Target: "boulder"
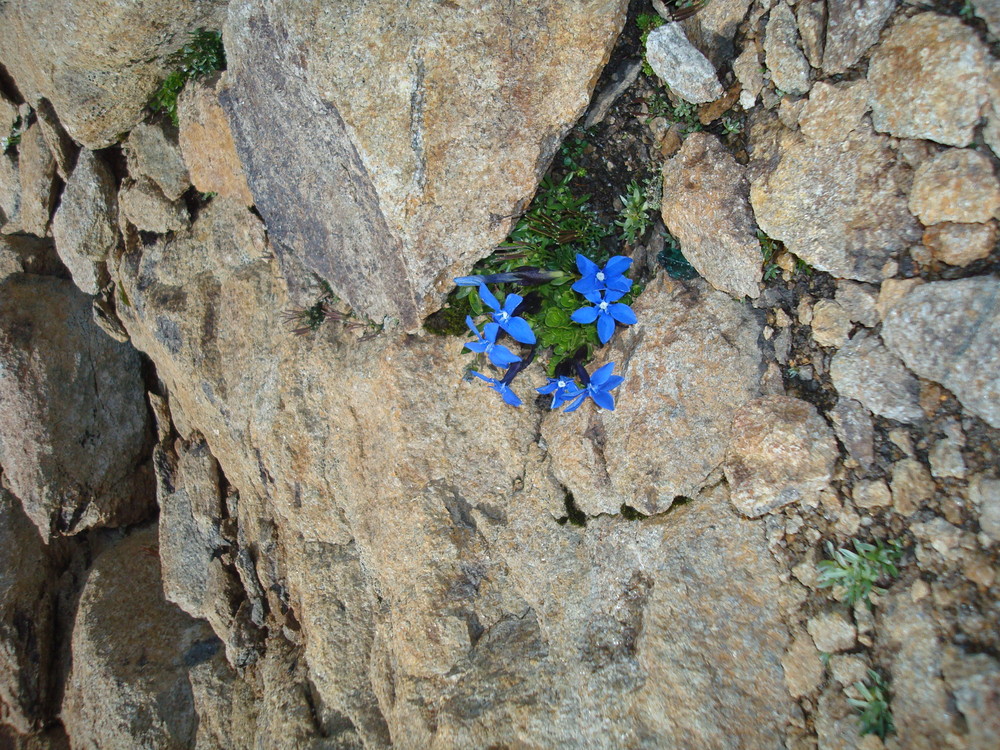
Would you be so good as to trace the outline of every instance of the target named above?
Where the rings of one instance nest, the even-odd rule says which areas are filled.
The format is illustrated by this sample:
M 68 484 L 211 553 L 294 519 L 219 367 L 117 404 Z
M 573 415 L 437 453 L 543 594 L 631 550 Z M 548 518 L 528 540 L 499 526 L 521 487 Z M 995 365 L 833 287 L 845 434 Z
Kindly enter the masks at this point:
M 854 66 L 874 43 L 878 41 L 880 32 L 896 8 L 896 0 L 827 0 L 826 32 L 822 68 L 827 75 L 844 73 Z M 807 3 L 807 5 L 817 5 L 817 3 Z
M 916 171 L 909 199 L 909 208 L 926 226 L 944 222 L 979 223 L 990 221 L 1000 210 L 1000 185 L 995 174 L 990 158 L 972 149 L 948 149 L 921 164 Z
M 695 104 L 710 102 L 720 98 L 725 93 L 719 81 L 715 69 L 707 59 L 686 37 L 682 26 L 677 23 L 667 23 L 651 31 L 646 42 L 645 58 L 655 74 L 683 100 Z
M 190 186 L 189 176 L 178 142 L 178 132 L 168 120 L 157 123 L 141 123 L 132 130 L 123 145 L 128 161 L 129 174 L 134 178 L 145 177 L 153 181 L 168 200 L 177 201 Z M 198 82 L 192 82 L 191 86 L 196 86 Z
M 18 223 L 20 231 L 42 237 L 47 236 L 56 198 L 56 163 L 42 133 L 41 127 L 36 121 L 22 134 L 18 149 L 18 164 L 20 181 Z
M 798 45 L 799 39 L 795 17 L 791 9 L 782 0 L 778 1 L 771 10 L 765 33 L 764 46 L 766 63 L 776 87 L 784 92 L 795 95 L 802 95 L 809 91 L 810 64 Z
M 919 383 L 894 354 L 883 346 L 878 337 L 860 331 L 833 356 L 830 366 L 830 375 L 837 392 L 844 398 L 856 400 L 878 415 L 908 423 L 922 419 L 923 413 L 919 405 Z

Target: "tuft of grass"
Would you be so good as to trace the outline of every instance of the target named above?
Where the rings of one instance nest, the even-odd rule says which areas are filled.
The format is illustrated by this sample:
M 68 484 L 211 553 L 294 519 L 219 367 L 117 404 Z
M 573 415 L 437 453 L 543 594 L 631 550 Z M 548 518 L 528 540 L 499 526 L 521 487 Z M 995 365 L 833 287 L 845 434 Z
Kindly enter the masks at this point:
M 848 698 L 848 702 L 860 712 L 859 720 L 862 734 L 877 734 L 883 741 L 889 733 L 894 733 L 895 729 L 889 703 L 889 692 L 887 683 L 881 675 L 873 669 L 868 669 L 869 683 L 856 682 L 855 687 L 861 695 L 860 699 Z
M 870 593 L 885 594 L 885 589 L 875 585 L 881 580 L 898 577 L 899 572 L 895 564 L 901 559 L 903 552 L 903 544 L 898 540 L 889 540 L 887 544 L 878 539 L 873 545 L 856 539 L 853 541 L 854 551 L 845 548 L 835 549 L 830 541 L 826 546 L 830 558 L 816 563 L 819 571 L 818 584 L 821 588 L 842 586 L 846 589 L 846 603 L 853 606 L 858 600 L 864 600 L 871 609 Z
M 576 177 L 585 177 L 589 171 L 580 163 L 589 144 L 586 138 L 588 134 L 586 130 L 579 132 L 575 128 L 573 132 L 560 147 L 558 155 L 558 161 L 566 171 Z
M 167 114 L 175 126 L 178 124 L 177 108 L 177 99 L 188 80 L 197 79 L 219 70 L 224 70 L 226 66 L 225 54 L 221 34 L 217 31 L 198 29 L 190 34 L 188 42 L 170 58 L 170 62 L 177 67 L 161 84 L 148 105 L 153 112 Z
M 650 212 L 660 207 L 657 197 L 660 193 L 659 180 L 655 177 L 649 180 L 643 185 L 632 179 L 624 195 L 620 196 L 623 207 L 615 224 L 622 229 L 621 237 L 632 244 L 646 233 L 651 225 Z
M 19 114 L 12 125 L 8 135 L 0 138 L 0 153 L 5 154 L 17 148 L 20 143 L 22 134 L 26 127 L 26 123 L 22 123 L 22 118 Z

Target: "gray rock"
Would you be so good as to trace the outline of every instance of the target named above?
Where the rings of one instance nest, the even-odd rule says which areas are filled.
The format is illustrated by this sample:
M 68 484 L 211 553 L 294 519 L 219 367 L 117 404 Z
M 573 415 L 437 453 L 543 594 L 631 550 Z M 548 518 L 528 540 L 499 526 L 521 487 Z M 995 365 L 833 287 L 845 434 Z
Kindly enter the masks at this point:
M 924 414 L 919 406 L 919 384 L 916 378 L 904 368 L 900 360 L 881 343 L 878 338 L 862 331 L 857 334 L 833 356 L 830 367 L 830 373 L 834 386 L 842 397 L 856 400 L 874 413 L 890 419 L 911 423 L 921 420 Z
M 703 53 L 716 70 L 733 58 L 733 42 L 740 24 L 753 0 L 715 0 L 702 6 L 697 13 L 682 22 L 685 34 L 695 47 Z
M 857 483 L 852 490 L 852 500 L 857 507 L 866 509 L 887 507 L 892 504 L 891 493 L 886 483 L 882 480 L 863 481 Z M 850 683 L 840 681 L 845 685 Z
M 838 438 L 853 459 L 866 471 L 874 463 L 874 429 L 871 413 L 859 402 L 849 398 L 839 397 L 836 406 L 828 414 Z
M 955 698 L 956 706 L 963 716 L 968 731 L 964 739 L 969 750 L 989 750 L 995 746 L 1000 734 L 1000 666 L 996 659 L 987 654 L 967 654 L 954 647 L 946 647 L 943 661 L 943 675 Z
M 732 63 L 733 70 L 743 89 L 740 96 L 740 103 L 744 110 L 752 109 L 764 84 L 764 77 L 760 59 L 755 44 L 750 43 Z
M 138 355 L 131 346 L 112 341 L 92 321 L 90 299 L 66 280 L 15 273 L 0 284 L 0 362 L 5 373 L 17 373 L 0 379 L 0 460 L 11 488 L 23 502 L 26 512 L 45 538 L 54 533 L 72 533 L 93 526 L 126 525 L 144 518 L 150 511 L 149 489 L 139 468 L 147 449 L 147 411 Z
M 813 266 L 841 278 L 878 282 L 886 275 L 885 265 L 898 253 L 920 239 L 919 225 L 907 208 L 903 189 L 909 185 L 909 170 L 896 162 L 887 138 L 874 134 L 864 124 L 835 143 L 817 142 L 792 133 L 783 134 L 777 144 L 776 158 L 751 164 L 752 183 L 750 197 L 758 225 L 771 237 L 785 243 L 787 249 Z
M 975 261 L 988 257 L 995 246 L 998 233 L 996 221 L 983 224 L 969 224 L 946 222 L 928 227 L 925 231 L 922 239 L 923 245 L 930 250 L 932 257 L 950 265 L 964 267 Z
M 858 750 L 863 747 L 858 718 L 858 712 L 849 702 L 841 690 L 833 686 L 827 686 L 819 697 L 814 717 L 814 724 L 819 750 Z
M 177 131 L 167 120 L 157 124 L 141 123 L 132 130 L 123 145 L 128 161 L 129 174 L 134 178 L 146 177 L 154 181 L 168 200 L 176 202 L 191 185 L 178 140 Z
M 966 473 L 966 467 L 961 450 L 965 444 L 965 437 L 958 422 L 954 420 L 948 420 L 944 426 L 945 436 L 935 442 L 928 453 L 928 457 L 931 473 L 934 477 L 941 478 L 945 477 L 964 478 Z
M 76 160 L 79 148 L 72 140 L 63 128 L 54 109 L 48 100 L 42 99 L 35 104 L 35 117 L 56 164 L 57 173 L 64 181 L 68 180 Z
M 835 300 L 819 300 L 814 307 L 811 328 L 813 339 L 822 346 L 829 347 L 840 347 L 847 341 L 852 327 L 852 323 L 848 314 Z
M 20 210 L 20 178 L 16 156 L 8 153 L 0 153 L 0 227 L 8 224 L 16 225 Z
M 714 101 L 723 95 L 724 91 L 717 77 L 716 70 L 704 55 L 695 48 L 687 38 L 681 25 L 677 23 L 667 23 L 649 33 L 646 44 L 646 59 L 656 75 L 678 96 L 686 101 L 696 104 Z
M 0 7 L 0 60 L 27 101 L 36 107 L 48 99 L 68 133 L 78 142 L 93 150 L 111 145 L 143 119 L 147 102 L 174 65 L 169 56 L 187 42 L 187 34 L 198 28 L 220 29 L 224 0 L 153 0 L 140 5 L 124 0 L 107 0 L 97 10 L 89 0 L 57 0 L 40 4 L 30 0 L 13 0 Z
M 872 120 L 876 129 L 898 137 L 927 139 L 954 146 L 966 146 L 971 143 L 974 129 L 979 122 L 983 108 L 989 97 L 989 54 L 973 30 L 956 18 L 930 13 L 922 13 L 896 23 L 873 55 L 869 66 L 868 79 L 872 93 Z
M 995 0 L 972 0 L 972 4 L 976 16 L 977 16 L 985 21 L 990 32 L 995 37 L 1000 37 L 1000 3 Z
M 764 46 L 766 63 L 776 87 L 789 94 L 802 95 L 809 91 L 810 66 L 808 61 L 798 46 L 798 33 L 794 15 L 789 7 L 782 0 L 778 0 L 771 10 L 765 33 Z
M 913 372 L 943 385 L 955 394 L 966 409 L 986 420 L 992 427 L 1000 427 L 1000 298 L 1000 281 L 992 277 L 977 277 L 963 280 L 932 282 L 913 289 L 890 310 L 883 325 L 882 336 L 890 350 L 900 357 Z
M 835 300 L 846 313 L 851 321 L 858 323 L 866 327 L 874 327 L 880 320 L 877 309 L 878 289 L 869 285 L 838 279 Z
M 910 516 L 934 496 L 935 486 L 930 474 L 926 467 L 919 461 L 913 458 L 904 458 L 893 465 L 891 487 L 894 509 L 903 516 Z
M 790 694 L 794 699 L 809 695 L 822 683 L 824 668 L 819 655 L 810 637 L 805 632 L 800 632 L 796 636 L 782 660 L 785 682 Z
M 18 161 L 20 185 L 20 197 L 18 219 L 18 225 L 21 231 L 43 237 L 47 235 L 50 221 L 56 198 L 56 163 L 43 136 L 40 126 L 36 121 L 22 135 L 18 150 Z
M 749 203 L 749 186 L 744 169 L 713 135 L 694 133 L 685 140 L 680 152 L 665 163 L 663 170 L 663 199 L 661 214 L 665 225 L 680 242 L 684 256 L 706 280 L 716 288 L 735 297 L 757 298 L 762 273 L 760 246 L 756 236 L 756 226 Z
M 0 234 L 0 281 L 10 275 L 17 273 L 27 273 L 40 275 L 61 276 L 66 274 L 53 244 L 52 240 L 40 238 L 30 235 L 15 234 L 5 235 Z
M 426 0 L 396 7 L 390 17 L 381 1 L 356 2 L 344 13 L 331 13 L 325 2 L 231 2 L 225 37 L 229 48 L 228 87 L 220 94 L 252 192 L 286 276 L 298 290 L 317 272 L 351 307 L 380 322 L 386 315 L 398 319 L 405 330 L 415 330 L 424 316 L 437 309 L 453 281 L 503 240 L 526 205 L 562 136 L 585 110 L 594 84 L 625 20 L 626 0 L 589 0 L 583 3 L 508 4 L 494 0 L 468 11 Z
M 737 412 L 733 419 L 732 436 L 723 466 L 731 491 L 731 499 L 735 507 L 746 516 L 754 518 L 794 502 L 816 503 L 821 492 L 828 488 L 835 462 L 839 452 L 831 430 L 812 405 L 800 400 L 784 396 L 767 396 L 750 402 Z
M 873 44 L 878 41 L 880 32 L 896 8 L 896 0 L 827 0 L 827 20 L 825 45 L 822 68 L 827 75 L 846 72 L 855 65 Z
M 1000 541 L 1000 480 L 987 477 L 980 474 L 970 479 L 969 486 L 969 497 L 977 509 L 979 516 L 979 522 L 981 530 L 994 539 Z
M 802 44 L 803 50 L 811 66 L 818 69 L 822 67 L 822 60 L 825 43 L 825 35 L 827 10 L 826 3 L 816 3 L 809 2 L 798 4 L 796 10 L 796 21 Z
M 948 149 L 921 164 L 916 171 L 909 199 L 909 209 L 926 225 L 948 222 L 977 223 L 990 221 L 1000 209 L 1000 185 L 994 172 L 991 160 L 986 156 L 972 149 Z
M 157 185 L 147 178 L 143 178 L 138 181 L 124 184 L 119 194 L 118 199 L 122 215 L 139 230 L 161 234 L 180 231 L 187 228 L 189 224 L 188 212 L 182 202 L 167 199 Z

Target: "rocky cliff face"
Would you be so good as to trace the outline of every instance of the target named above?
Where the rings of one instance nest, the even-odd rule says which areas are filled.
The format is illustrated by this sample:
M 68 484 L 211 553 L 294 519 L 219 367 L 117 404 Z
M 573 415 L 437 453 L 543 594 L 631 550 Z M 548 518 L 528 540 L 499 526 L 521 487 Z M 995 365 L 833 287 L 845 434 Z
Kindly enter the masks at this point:
M 80 0 L 58 4 L 0 3 L 0 250 L 0 744 L 26 748 L 471 748 L 475 747 L 994 748 L 1000 739 L 999 591 L 1000 449 L 996 127 L 990 4 L 974 2 L 960 16 L 886 3 L 714 0 L 695 15 L 656 1 L 670 25 L 650 36 L 652 73 L 639 71 L 654 8 L 639 2 L 330 4 L 259 0 L 151 5 Z M 613 412 L 590 402 L 568 415 L 531 393 L 546 382 L 541 366 L 527 369 L 514 384 L 525 403 L 512 409 L 470 377 L 462 338 L 428 332 L 461 301 L 445 293 L 510 234 L 544 176 L 541 197 L 587 185 L 596 218 L 614 229 L 589 251 L 633 258 L 636 320 L 596 352 L 589 371 L 612 361 L 622 378 Z M 173 118 L 145 107 L 165 77 L 190 62 L 194 30 L 221 30 L 227 69 L 190 72 Z M 552 235 L 572 258 L 574 238 Z

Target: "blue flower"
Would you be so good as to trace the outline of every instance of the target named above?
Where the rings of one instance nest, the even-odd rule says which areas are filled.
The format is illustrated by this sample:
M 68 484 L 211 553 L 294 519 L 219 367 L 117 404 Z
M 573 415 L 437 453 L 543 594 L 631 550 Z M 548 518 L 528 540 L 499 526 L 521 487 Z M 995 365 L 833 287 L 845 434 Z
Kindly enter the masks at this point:
M 471 371 L 471 374 L 491 384 L 490 387 L 501 395 L 506 403 L 516 407 L 521 405 L 522 401 L 510 388 L 508 383 L 503 381 L 488 377 L 476 371 Z
M 568 401 L 578 396 L 581 392 L 579 386 L 571 379 L 565 376 L 557 378 L 548 378 L 548 384 L 536 390 L 542 394 L 552 394 L 552 400 L 551 409 L 556 409 L 560 407 Z
M 634 313 L 628 305 L 616 301 L 623 296 L 623 292 L 608 290 L 602 296 L 600 292 L 589 292 L 585 295 L 588 301 L 594 303 L 594 307 L 583 307 L 574 312 L 571 317 L 573 321 L 583 324 L 588 324 L 597 321 L 597 331 L 602 344 L 606 344 L 614 333 L 616 322 L 625 325 L 631 325 L 636 323 L 637 319 Z
M 453 279 L 457 286 L 470 286 L 474 287 L 483 284 L 513 283 L 523 285 L 537 285 L 546 283 L 553 280 L 562 278 L 567 275 L 563 271 L 542 269 L 529 266 L 525 266 L 506 272 L 485 275 L 457 277 Z
M 585 295 L 592 292 L 611 290 L 623 293 L 628 292 L 632 285 L 632 281 L 622 275 L 632 263 L 632 259 L 625 256 L 612 256 L 603 269 L 581 254 L 577 254 L 576 258 L 577 266 L 583 277 L 572 285 L 573 290 Z
M 465 343 L 465 348 L 478 353 L 485 353 L 492 364 L 500 368 L 504 368 L 522 359 L 518 356 L 514 355 L 506 346 L 496 343 L 496 337 L 500 329 L 498 323 L 487 323 L 481 335 L 471 316 L 466 316 L 466 323 L 478 340 L 474 342 Z
M 609 392 L 622 383 L 624 378 L 612 374 L 615 362 L 609 362 L 590 375 L 588 381 L 572 403 L 563 411 L 571 412 L 577 409 L 589 395 L 598 407 L 611 411 L 615 409 L 614 398 Z M 586 375 L 585 370 L 581 374 Z
M 493 319 L 501 328 L 517 341 L 526 344 L 532 345 L 536 343 L 536 338 L 528 323 L 523 318 L 514 316 L 515 309 L 521 304 L 523 298 L 518 294 L 507 294 L 502 309 L 497 299 L 484 284 L 480 284 L 479 293 L 482 300 L 487 306 L 494 310 Z

